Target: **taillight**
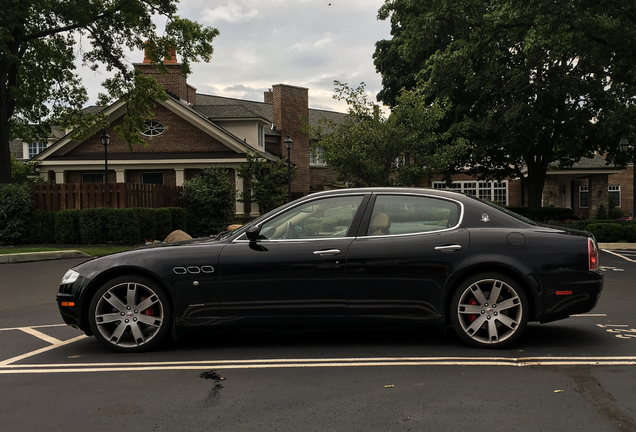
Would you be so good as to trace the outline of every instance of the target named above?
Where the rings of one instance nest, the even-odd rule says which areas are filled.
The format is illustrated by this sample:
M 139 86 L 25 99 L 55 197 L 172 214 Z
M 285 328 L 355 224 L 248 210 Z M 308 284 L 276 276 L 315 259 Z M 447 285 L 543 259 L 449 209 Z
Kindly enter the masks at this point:
M 589 270 L 598 270 L 599 265 L 598 254 L 598 250 L 596 244 L 592 238 L 588 238 L 588 254 Z

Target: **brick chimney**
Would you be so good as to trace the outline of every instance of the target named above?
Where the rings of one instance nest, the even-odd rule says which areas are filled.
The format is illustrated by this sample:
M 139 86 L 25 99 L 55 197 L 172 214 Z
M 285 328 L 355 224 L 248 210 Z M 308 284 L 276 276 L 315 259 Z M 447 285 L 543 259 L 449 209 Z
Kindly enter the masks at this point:
M 187 79 L 181 72 L 181 66 L 178 62 L 175 48 L 170 48 L 169 53 L 169 57 L 164 58 L 164 64 L 168 71 L 167 75 L 160 73 L 154 66 L 150 64 L 150 60 L 145 54 L 143 63 L 134 64 L 135 68 L 139 69 L 146 75 L 153 76 L 165 89 L 168 94 L 183 102 L 194 104 L 196 103 L 196 88 L 187 84 Z
M 291 161 L 296 167 L 296 174 L 292 182 L 292 188 L 293 192 L 305 195 L 309 193 L 310 178 L 309 161 L 309 135 L 300 130 L 309 117 L 308 98 L 308 89 L 284 84 L 273 85 L 273 92 L 265 92 L 265 102 L 267 102 L 267 93 L 272 93 L 273 115 L 274 124 L 281 133 L 280 148 L 279 154 L 287 156 L 287 151 L 283 142 L 288 135 L 293 141 L 293 146 L 291 150 Z

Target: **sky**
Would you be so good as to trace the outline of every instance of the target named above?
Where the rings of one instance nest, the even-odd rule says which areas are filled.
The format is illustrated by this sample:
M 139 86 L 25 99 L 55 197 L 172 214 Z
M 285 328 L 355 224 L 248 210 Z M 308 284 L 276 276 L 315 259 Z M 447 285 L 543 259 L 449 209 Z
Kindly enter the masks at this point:
M 180 16 L 217 29 L 221 32 L 213 41 L 214 53 L 209 63 L 194 63 L 187 83 L 197 88 L 198 93 L 263 102 L 263 93 L 277 83 L 309 88 L 309 104 L 311 108 L 346 112 L 346 103 L 334 100 L 334 79 L 356 88 L 363 81 L 371 102 L 381 88 L 381 77 L 375 70 L 372 57 L 377 40 L 390 39 L 390 22 L 377 20 L 377 12 L 385 0 L 213 0 L 205 2 L 198 0 L 181 0 L 178 5 Z M 107 76 L 103 70 L 93 71 L 81 67 L 78 71 L 89 91 L 90 103 L 94 104 L 101 89 L 100 84 Z M 128 53 L 126 62 L 139 63 L 144 59 L 141 50 Z M 165 21 L 156 21 L 160 32 Z

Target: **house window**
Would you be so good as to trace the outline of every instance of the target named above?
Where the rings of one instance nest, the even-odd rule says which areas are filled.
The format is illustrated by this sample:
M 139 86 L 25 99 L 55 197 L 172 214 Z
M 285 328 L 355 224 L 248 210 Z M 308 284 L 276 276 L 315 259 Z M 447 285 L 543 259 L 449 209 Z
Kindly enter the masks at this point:
M 589 187 L 587 186 L 580 186 L 579 189 L 579 207 L 589 207 Z
M 144 125 L 145 129 L 142 133 L 142 135 L 152 137 L 160 135 L 165 131 L 165 127 L 163 123 L 153 120 L 145 121 Z
M 324 148 L 322 147 L 317 146 L 313 146 L 310 152 L 310 165 L 317 166 L 325 166 L 326 164 L 324 157 Z
M 82 183 L 86 184 L 87 183 L 103 183 L 104 181 L 104 173 L 102 172 L 100 173 L 82 173 Z
M 258 125 L 258 147 L 260 148 L 264 148 L 264 141 L 265 137 L 264 126 L 262 125 Z
M 401 168 L 402 167 L 410 164 L 410 155 L 407 153 L 401 153 L 394 161 L 393 165 L 397 168 Z
M 620 207 L 621 205 L 621 196 L 620 185 L 611 185 L 609 186 L 608 187 L 608 193 L 611 204 L 610 207 L 613 205 L 615 207 Z
M 29 159 L 34 157 L 41 152 L 47 148 L 47 144 L 39 141 L 34 141 L 36 142 L 29 143 L 28 146 L 28 157 Z
M 450 188 L 448 188 L 445 182 L 433 182 L 433 188 L 438 189 L 450 189 L 469 195 L 477 196 L 482 199 L 489 201 L 495 202 L 501 205 L 508 205 L 508 181 L 496 182 L 468 182 L 454 181 Z
M 154 184 L 163 185 L 164 183 L 164 176 L 162 172 L 143 172 L 142 175 L 142 183 L 145 184 Z

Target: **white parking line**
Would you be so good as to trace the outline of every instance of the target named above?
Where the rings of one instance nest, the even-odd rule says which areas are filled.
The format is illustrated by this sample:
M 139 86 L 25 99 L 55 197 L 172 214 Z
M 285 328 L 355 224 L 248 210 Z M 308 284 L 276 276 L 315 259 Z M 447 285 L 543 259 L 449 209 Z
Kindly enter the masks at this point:
M 112 363 L 65 364 L 51 365 L 24 365 L 0 366 L 0 374 L 24 374 L 96 372 L 127 372 L 173 370 L 240 369 L 301 368 L 315 368 L 387 366 L 505 366 L 518 367 L 541 366 L 629 366 L 636 365 L 636 357 L 628 356 L 624 357 L 536 357 L 516 358 L 494 357 L 426 357 L 404 358 L 365 358 L 291 359 L 231 360 L 187 362 Z
M 16 330 L 20 330 L 26 333 L 52 344 L 58 344 L 61 342 L 60 340 L 47 335 L 31 327 L 22 327 L 24 328 L 19 328 Z
M 0 368 L 5 367 L 15 362 L 22 360 L 26 358 L 31 357 L 44 352 L 78 341 L 87 337 L 86 335 L 82 335 L 65 341 L 59 341 L 59 339 L 57 343 L 51 345 L 28 353 L 5 360 L 0 363 Z
M 636 264 L 636 260 L 631 259 L 625 256 L 610 250 L 602 249 L 603 251 L 614 255 L 624 259 L 625 260 L 631 262 L 635 262 Z

